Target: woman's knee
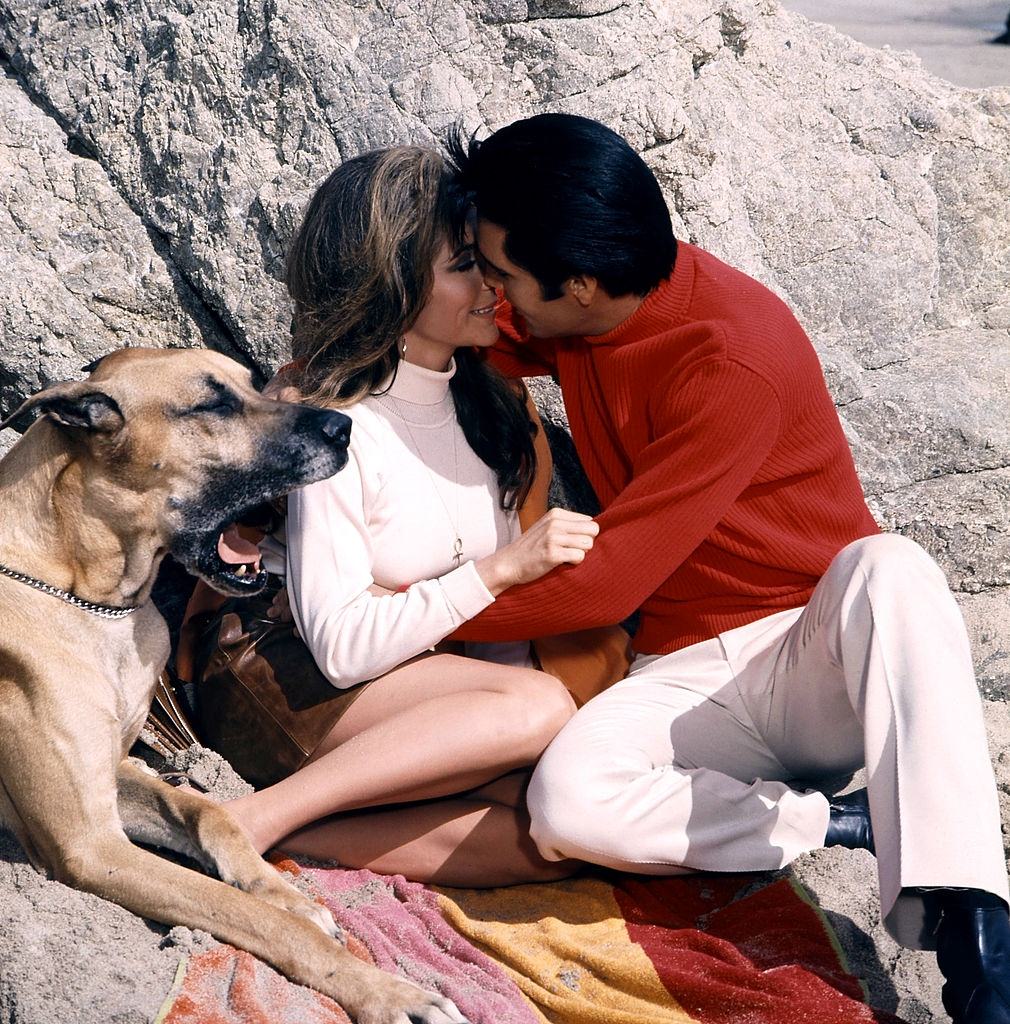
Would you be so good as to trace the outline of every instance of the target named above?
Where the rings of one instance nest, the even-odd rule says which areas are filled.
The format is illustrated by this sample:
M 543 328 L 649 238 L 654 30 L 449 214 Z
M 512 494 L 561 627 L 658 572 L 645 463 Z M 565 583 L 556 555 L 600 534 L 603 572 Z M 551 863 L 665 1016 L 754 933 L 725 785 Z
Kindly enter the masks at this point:
M 571 718 L 576 709 L 573 699 L 562 683 L 553 676 L 531 669 L 515 669 L 505 678 L 502 685 L 503 723 L 519 742 L 526 743 L 531 762 L 537 758 Z

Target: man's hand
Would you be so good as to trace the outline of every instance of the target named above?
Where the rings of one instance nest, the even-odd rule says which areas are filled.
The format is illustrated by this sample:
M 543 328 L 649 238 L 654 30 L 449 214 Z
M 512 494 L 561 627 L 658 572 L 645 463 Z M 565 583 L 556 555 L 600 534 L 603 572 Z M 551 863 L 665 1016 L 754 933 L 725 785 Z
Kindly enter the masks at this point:
M 278 401 L 297 403 L 301 400 L 301 393 L 299 389 L 289 384 L 284 384 L 284 377 L 275 376 L 265 385 L 262 391 L 263 396 Z

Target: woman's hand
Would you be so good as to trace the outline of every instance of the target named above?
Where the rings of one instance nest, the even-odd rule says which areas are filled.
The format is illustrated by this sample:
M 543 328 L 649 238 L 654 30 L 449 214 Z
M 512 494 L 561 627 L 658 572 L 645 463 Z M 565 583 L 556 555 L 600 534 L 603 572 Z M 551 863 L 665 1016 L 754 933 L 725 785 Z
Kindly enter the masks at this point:
M 560 564 L 580 564 L 592 547 L 599 530 L 598 524 L 589 516 L 559 508 L 552 508 L 516 540 L 487 557 L 476 562 L 476 569 L 490 592 L 496 596 L 511 586 L 532 581 L 539 578 Z

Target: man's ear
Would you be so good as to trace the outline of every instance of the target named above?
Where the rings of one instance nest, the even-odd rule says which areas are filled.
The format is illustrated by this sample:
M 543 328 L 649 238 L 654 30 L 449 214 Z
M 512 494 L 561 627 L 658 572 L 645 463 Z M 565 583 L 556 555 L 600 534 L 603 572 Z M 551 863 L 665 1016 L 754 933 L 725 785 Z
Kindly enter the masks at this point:
M 599 285 L 596 278 L 588 275 L 574 275 L 565 282 L 566 291 L 584 308 L 588 308 L 592 303 L 597 293 Z
M 57 383 L 29 398 L 0 424 L 0 429 L 6 427 L 27 413 L 36 409 L 61 426 L 90 432 L 110 434 L 120 429 L 126 420 L 115 399 L 88 381 Z

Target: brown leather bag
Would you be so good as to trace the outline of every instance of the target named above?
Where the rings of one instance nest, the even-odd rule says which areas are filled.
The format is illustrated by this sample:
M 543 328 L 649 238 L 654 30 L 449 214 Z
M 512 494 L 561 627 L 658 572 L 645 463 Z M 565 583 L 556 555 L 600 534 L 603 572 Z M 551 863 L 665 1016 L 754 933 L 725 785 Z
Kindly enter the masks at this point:
M 265 591 L 256 597 L 229 601 L 217 612 L 205 613 L 195 651 L 197 731 L 205 744 L 223 755 L 244 778 L 258 788 L 271 784 L 300 768 L 367 684 L 337 690 L 321 672 L 291 621 L 281 622 L 268 618 L 266 613 L 282 583 L 275 576 Z
M 579 707 L 626 675 L 633 656 L 628 633 L 618 625 L 607 625 L 532 640 L 533 651 L 540 668 L 563 682 Z M 549 501 L 549 490 L 553 467 L 552 455 L 538 411 L 528 391 L 525 395 L 527 410 L 532 421 L 538 427 L 534 442 L 537 464 L 534 482 L 518 514 L 521 528 L 525 531 L 547 512 Z

